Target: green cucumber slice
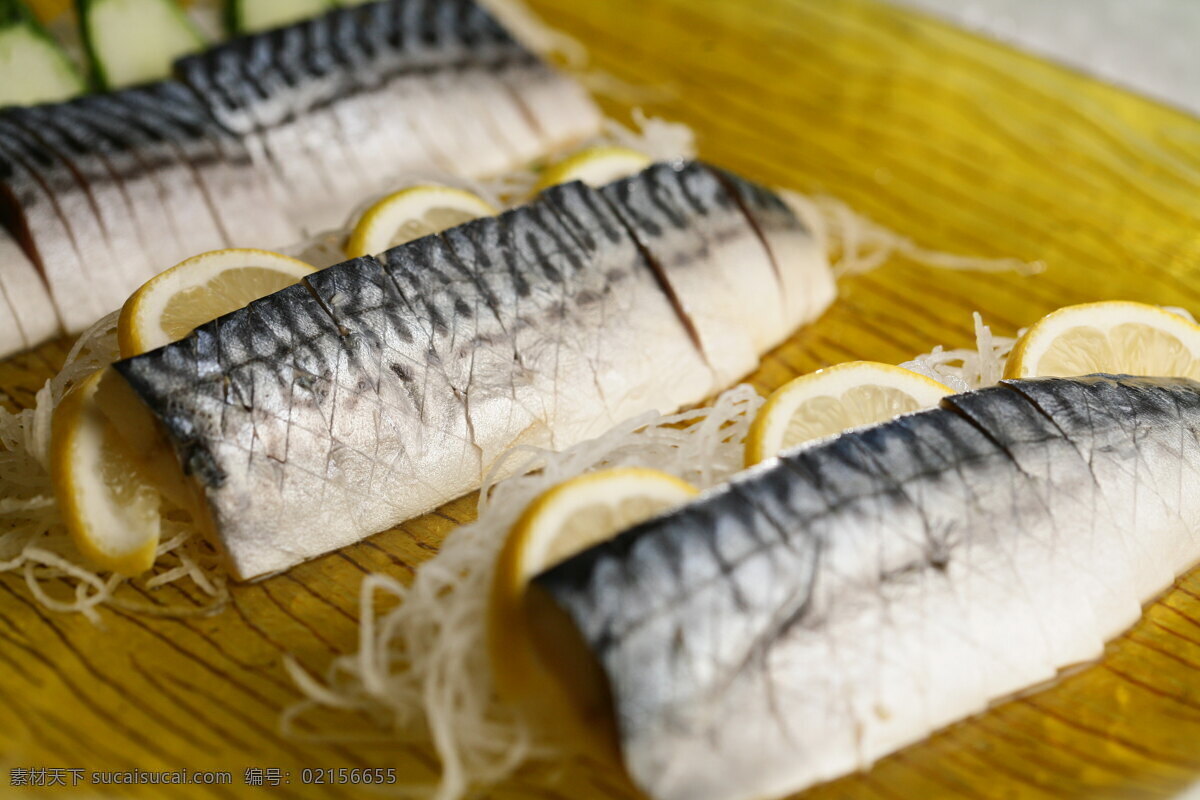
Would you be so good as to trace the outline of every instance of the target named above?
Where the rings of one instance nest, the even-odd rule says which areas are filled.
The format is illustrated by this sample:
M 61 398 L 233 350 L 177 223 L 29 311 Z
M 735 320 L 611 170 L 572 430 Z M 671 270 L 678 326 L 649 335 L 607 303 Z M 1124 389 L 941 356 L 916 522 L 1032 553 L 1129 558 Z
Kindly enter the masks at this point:
M 228 0 L 229 28 L 235 34 L 252 33 L 282 26 L 319 15 L 337 4 L 331 0 Z
M 174 0 L 76 0 L 85 46 L 93 64 L 98 81 L 103 88 L 114 89 L 163 79 L 170 76 L 174 61 L 182 56 L 203 49 L 205 40 Z
M 11 105 L 24 105 L 65 100 L 86 91 L 86 83 L 80 71 L 54 39 L 48 34 L 22 0 L 0 0 L 0 107 Z

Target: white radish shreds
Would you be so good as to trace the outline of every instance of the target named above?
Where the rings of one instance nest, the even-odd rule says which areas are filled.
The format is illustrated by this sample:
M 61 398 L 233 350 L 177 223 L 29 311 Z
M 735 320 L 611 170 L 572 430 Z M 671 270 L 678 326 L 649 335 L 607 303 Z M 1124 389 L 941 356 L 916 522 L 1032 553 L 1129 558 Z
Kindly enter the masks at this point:
M 696 154 L 695 134 L 687 125 L 649 116 L 640 108 L 635 108 L 631 115 L 632 126 L 626 126 L 612 119 L 606 119 L 599 144 L 612 144 L 622 146 L 643 153 L 654 161 L 668 161 L 694 158 Z
M 1018 337 L 1000 337 L 993 334 L 977 311 L 973 315 L 976 344 L 975 349 L 962 349 L 946 350 L 940 345 L 928 353 L 916 356 L 913 360 L 900 364 L 902 367 L 942 382 L 958 393 L 993 385 L 1001 379 L 1007 358 L 1022 331 L 1018 332 Z
M 521 0 L 481 0 L 483 4 L 508 31 L 522 44 L 542 56 L 558 56 L 569 66 L 576 69 L 584 67 L 589 60 L 587 48 L 576 39 L 543 23 Z
M 222 607 L 226 598 L 225 578 L 214 550 L 203 541 L 181 511 L 170 512 L 163 522 L 163 540 L 153 572 L 134 581 L 89 569 L 61 522 L 49 473 L 52 412 L 62 398 L 81 379 L 117 360 L 116 312 L 102 319 L 81 336 L 68 355 L 63 368 L 37 392 L 34 407 L 15 413 L 0 408 L 0 572 L 22 573 L 33 597 L 46 608 L 56 611 L 82 613 L 98 623 L 97 607 L 104 604 L 149 614 L 182 616 L 212 612 Z M 206 599 L 172 604 L 161 603 L 146 591 L 187 577 Z
M 814 235 L 830 261 L 836 279 L 867 273 L 897 255 L 927 266 L 960 271 L 1038 273 L 1046 269 L 1043 261 L 1027 262 L 1013 258 L 986 258 L 939 252 L 919 246 L 913 240 L 895 232 L 854 211 L 847 203 L 827 195 L 808 196 L 784 188 L 777 192 Z M 618 145 L 642 152 L 655 161 L 672 161 L 696 157 L 695 134 L 688 126 L 646 115 L 641 109 L 633 109 L 630 127 L 608 118 L 600 134 L 579 145 L 578 149 L 601 145 Z M 396 190 L 423 184 L 445 185 L 472 191 L 498 209 L 506 209 L 528 202 L 534 193 L 541 165 L 492 178 L 474 180 L 437 171 L 413 172 L 396 181 Z M 342 227 L 318 234 L 284 252 L 320 268 L 345 260 L 344 243 L 364 211 L 386 195 L 369 198 L 355 208 Z
M 780 195 L 813 232 L 830 258 L 836 279 L 866 273 L 880 266 L 895 255 L 901 255 L 923 265 L 952 270 L 988 272 L 1014 271 L 1023 274 L 1034 274 L 1044 271 L 1046 265 L 1041 261 L 1027 262 L 1013 258 L 986 258 L 944 253 L 923 248 L 910 239 L 895 232 L 856 212 L 847 203 L 830 196 L 807 196 L 788 190 L 781 190 Z
M 359 653 L 336 658 L 321 682 L 313 679 L 292 663 L 289 668 L 308 701 L 289 712 L 288 719 L 319 705 L 368 712 L 398 734 L 434 743 L 444 771 L 435 798 L 443 800 L 462 797 L 472 786 L 498 781 L 531 757 L 548 755 L 554 748 L 535 738 L 494 694 L 486 638 L 487 601 L 495 561 L 512 524 L 533 498 L 550 488 L 584 472 L 620 466 L 641 466 L 669 472 L 703 489 L 725 481 L 743 467 L 743 439 L 763 399 L 749 385 L 740 385 L 720 395 L 711 406 L 668 416 L 650 413 L 627 421 L 602 436 L 559 452 L 520 446 L 509 453 L 493 469 L 480 494 L 477 520 L 450 533 L 436 557 L 421 565 L 409 587 L 386 575 L 374 574 L 363 581 Z M 380 594 L 389 600 L 387 611 L 376 611 Z
M 533 499 L 550 488 L 588 471 L 620 466 L 640 466 L 666 471 L 704 489 L 726 481 L 743 468 L 745 435 L 763 400 L 751 387 L 742 384 L 720 395 L 711 406 L 669 416 L 649 414 L 630 420 L 602 436 L 559 453 L 521 446 L 503 455 L 481 489 L 477 520 L 450 533 L 436 557 L 422 564 L 410 586 L 377 572 L 362 582 L 359 652 L 336 658 L 320 681 L 289 660 L 286 666 L 307 700 L 287 711 L 285 728 L 298 716 L 317 707 L 364 712 L 401 737 L 432 742 L 443 765 L 441 781 L 432 794 L 436 800 L 458 800 L 476 786 L 498 782 L 526 761 L 557 755 L 554 744 L 540 740 L 495 696 L 486 635 L 489 592 L 496 560 L 511 526 Z M 941 346 L 902 365 L 964 392 L 998 382 L 1014 339 L 994 336 L 977 312 L 974 316 L 976 348 L 946 351 Z M 386 598 L 386 610 L 378 611 L 380 598 Z
M 974 349 L 945 350 L 939 345 L 930 352 L 920 355 L 900 366 L 942 382 L 957 392 L 982 388 L 996 384 L 1002 378 L 1008 357 L 1019 338 L 1026 332 L 1025 328 L 1018 330 L 1015 337 L 995 336 L 977 311 L 973 315 L 976 344 Z M 1194 323 L 1196 319 L 1188 309 L 1163 305 L 1163 310 L 1179 315 Z
M 658 101 L 666 101 L 679 95 L 674 85 L 647 85 L 630 83 L 592 65 L 587 48 L 578 40 L 545 24 L 520 0 L 483 0 L 484 5 L 515 38 L 527 47 L 550 61 L 557 62 L 570 69 L 573 78 L 594 93 L 612 98 L 628 105 L 638 105 Z

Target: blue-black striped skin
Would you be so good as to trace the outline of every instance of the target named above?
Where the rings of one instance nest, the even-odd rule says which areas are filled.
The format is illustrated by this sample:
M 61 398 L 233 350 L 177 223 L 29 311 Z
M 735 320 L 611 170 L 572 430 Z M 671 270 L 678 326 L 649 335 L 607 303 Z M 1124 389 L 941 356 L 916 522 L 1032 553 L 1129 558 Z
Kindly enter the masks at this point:
M 381 81 L 403 72 L 467 66 L 484 69 L 509 59 L 534 58 L 475 3 L 468 0 L 394 0 L 332 10 L 321 16 L 279 29 L 235 39 L 178 61 L 178 77 L 211 102 L 221 119 L 241 132 L 248 130 L 245 122 L 267 96 L 277 105 L 277 116 L 261 124 L 268 125 L 286 121 L 328 104 L 349 93 L 376 88 Z M 308 45 L 317 40 L 326 47 L 322 53 L 309 52 Z M 341 31 L 337 36 L 329 36 L 328 30 Z M 354 43 L 361 49 L 356 52 L 349 49 Z
M 125 191 L 135 235 L 94 207 L 87 218 L 64 218 L 61 225 L 26 224 L 26 211 L 13 198 L 35 196 L 28 186 L 0 184 L 7 209 L 1 218 L 46 278 L 68 332 L 78 331 L 126 298 L 150 273 L 202 252 L 232 246 L 278 249 L 340 225 L 362 200 L 439 171 L 473 177 L 524 167 L 529 160 L 598 132 L 600 114 L 579 89 L 517 42 L 474 0 L 382 0 L 332 10 L 310 20 L 231 40 L 176 62 L 173 79 L 30 109 L 0 109 L 0 126 L 23 125 L 36 119 L 56 122 L 31 141 L 14 133 L 0 156 L 0 175 L 36 175 L 59 205 L 78 208 L 92 178 L 106 176 Z M 515 66 L 546 95 L 571 94 L 568 117 L 518 142 L 493 141 L 495 127 L 475 105 L 479 81 L 489 81 L 488 97 L 514 116 L 523 103 L 521 87 L 494 85 L 493 72 Z M 72 246 L 80 250 L 72 269 L 79 274 L 84 259 L 95 266 L 97 303 L 89 305 L 61 282 L 68 271 L 46 265 L 42 252 L 63 254 Z M 127 242 L 135 237 L 143 243 L 140 258 L 128 255 Z M 101 228 L 119 230 L 114 242 L 93 234 Z M 161 209 L 146 208 L 152 194 L 160 198 Z M 79 241 L 68 241 L 60 232 L 74 229 Z
M 18 113 L 0 120 L 0 136 L 16 156 L 24 162 L 27 168 L 35 172 L 45 183 L 50 192 L 60 194 L 81 189 L 70 170 L 44 142 L 38 140 L 35 135 L 25 130 L 13 117 L 19 117 L 22 110 L 18 108 Z
M 72 103 L 79 116 L 88 120 L 92 127 L 105 133 L 123 154 L 124 169 L 130 182 L 141 180 L 153 186 L 167 224 L 164 229 L 142 230 L 150 236 L 151 258 L 155 267 L 141 281 L 191 255 L 225 246 L 225 240 L 209 206 L 205 195 L 184 155 L 185 143 L 172 138 L 173 129 L 158 124 L 124 99 L 141 89 L 130 92 L 90 95 L 79 98 Z M 130 293 L 126 284 L 115 283 L 110 287 L 115 298 L 109 308 L 117 308 Z M 152 214 L 138 207 L 135 214 Z
M 0 135 L 0 197 L 4 197 L 5 205 L 0 216 L 11 231 L 27 248 L 32 247 L 27 214 L 40 213 L 47 209 L 57 218 L 58 214 L 54 211 L 49 189 L 34 170 L 35 158 L 17 146 L 18 142 Z M 4 123 L 0 121 L 0 132 L 4 131 Z M 59 220 L 60 225 L 66 224 Z
M 669 222 L 658 208 L 627 217 L 619 199 L 576 182 L 551 188 L 524 206 L 319 271 L 295 286 L 202 326 L 184 340 L 115 365 L 162 423 L 184 466 L 207 493 L 213 516 L 243 574 L 292 564 L 303 547 L 312 556 L 404 520 L 477 487 L 486 469 L 507 449 L 522 442 L 559 448 L 602 433 L 624 419 L 652 408 L 677 408 L 722 388 L 716 376 L 753 369 L 754 363 L 717 364 L 723 353 L 708 353 L 688 315 L 705 299 L 731 317 L 719 324 L 738 331 L 760 327 L 762 309 L 728 303 L 723 288 L 747 272 L 770 277 L 769 251 L 708 166 L 692 162 L 652 167 L 627 182 L 645 181 L 674 196 L 701 185 L 706 190 Z M 707 246 L 713 230 L 732 231 L 737 224 L 743 260 L 723 260 Z M 693 308 L 669 302 L 669 295 L 682 287 Z M 816 272 L 828 268 L 797 262 L 787 269 Z M 326 497 L 319 512 L 310 512 L 314 494 Z M 313 519 L 341 513 L 312 531 Z M 779 293 L 775 284 L 760 289 L 769 298 Z M 668 225 L 680 236 L 665 237 Z
M 78 249 L 51 188 L 37 171 L 32 154 L 17 146 L 17 141 L 2 134 L 6 123 L 0 120 L 0 219 L 33 262 L 39 265 L 44 275 L 49 271 L 54 274 L 75 274 L 83 270 Z M 94 314 L 90 304 L 75 310 L 75 319 L 59 317 L 63 326 L 86 324 L 86 319 Z M 55 301 L 66 299 L 56 296 Z
M 1194 484 L 1200 476 L 1200 384 L 1187 379 L 1099 376 L 1014 381 L 946 398 L 939 407 L 811 443 L 766 462 L 674 511 L 644 522 L 541 573 L 532 582 L 572 620 L 608 681 L 626 766 L 642 789 L 657 800 L 777 797 L 857 768 L 1079 660 L 1098 657 L 1104 642 L 1138 617 L 1140 605 L 1200 558 L 1200 519 Z
M 219 171 L 225 176 L 222 183 L 227 188 L 230 179 L 246 184 L 256 181 L 249 156 L 241 142 L 197 108 L 194 98 L 182 85 L 171 80 L 124 92 L 115 98 L 126 111 L 172 145 L 204 186 L 204 194 L 215 217 L 221 217 L 217 207 L 228 201 L 219 188 L 206 186 L 206 174 L 211 171 Z M 231 178 L 229 174 L 242 170 L 244 175 Z
M 415 328 L 423 329 L 431 354 L 441 363 L 471 359 L 474 339 L 463 340 L 459 326 L 462 320 L 501 326 L 498 295 L 527 298 L 535 281 L 541 293 L 545 284 L 562 284 L 564 270 L 577 270 L 594 263 L 595 254 L 614 242 L 633 243 L 630 232 L 599 194 L 577 183 L 553 187 L 532 204 L 493 218 L 473 221 L 439 235 L 425 237 L 385 252 L 380 258 L 362 257 L 318 271 L 301 285 L 267 297 L 206 324 L 180 342 L 117 364 L 153 408 L 166 409 L 166 426 L 188 451 L 204 444 L 192 441 L 193 432 L 183 418 L 169 412 L 181 404 L 172 395 L 192 395 L 207 384 L 215 400 L 228 389 L 237 393 L 238 373 L 229 369 L 244 359 L 281 365 L 280 383 L 291 381 L 287 367 L 293 364 L 322 381 L 334 372 L 339 351 L 349 345 L 349 330 L 380 340 L 391 336 L 410 342 Z M 476 248 L 470 242 L 499 235 L 493 230 L 503 219 L 521 223 L 531 214 L 554 240 L 552 248 L 540 249 L 535 234 L 512 244 L 533 250 L 526 263 L 541 274 L 527 278 L 514 268 L 513 261 L 491 264 L 487 246 Z M 218 471 L 206 470 L 207 480 L 219 487 L 224 479 Z M 571 215 L 572 208 L 587 209 L 588 217 L 579 220 Z M 607 278 L 619 282 L 619 274 Z
M 68 115 L 50 113 L 46 106 L 35 106 L 23 109 L 9 117 L 52 151 L 57 159 L 70 169 L 90 198 L 90 210 L 99 220 L 110 246 L 113 259 L 108 266 L 122 270 L 124 281 L 146 280 L 151 274 L 147 264 L 147 245 L 153 245 L 153 241 L 143 241 L 139 236 L 128 197 L 124 190 L 120 176 L 113 172 L 108 162 L 89 139 L 87 130 Z M 109 301 L 121 302 L 115 292 L 107 297 Z M 89 253 L 90 257 L 99 260 L 99 253 Z
M 195 169 L 206 167 L 206 158 L 193 159 L 193 153 L 207 151 L 207 163 L 213 163 L 218 156 L 211 148 L 208 136 L 219 128 L 210 122 L 205 125 L 203 115 L 197 114 L 194 104 L 184 101 L 178 93 L 179 85 L 165 82 L 109 95 L 102 95 L 82 105 L 94 107 L 96 115 L 121 123 L 129 132 L 131 149 L 141 161 L 146 171 L 160 171 L 167 167 L 180 171 L 185 185 L 197 187 L 193 193 L 202 202 L 206 195 L 199 187 Z M 185 224 L 198 228 L 202 220 L 190 214 Z M 185 115 L 192 116 L 192 121 L 184 123 Z M 175 115 L 169 115 L 168 109 L 175 109 Z
M 23 128 L 17 121 L 23 110 L 18 108 L 14 113 L 0 117 L 0 137 L 5 143 L 12 158 L 23 162 L 25 168 L 44 188 L 47 194 L 53 201 L 54 212 L 69 234 L 69 241 L 75 253 L 81 277 L 87 281 L 93 274 L 104 275 L 103 268 L 112 263 L 108 245 L 86 187 L 70 166 L 43 141 Z M 75 297 L 76 313 L 81 311 L 95 319 L 103 314 L 106 303 L 102 294 L 96 293 L 86 296 L 81 293 Z M 91 261 L 93 257 L 100 269 L 94 269 Z M 13 209 L 14 214 L 22 214 L 24 209 Z
M 170 213 L 170 206 L 163 200 L 168 189 L 164 182 L 165 177 L 179 172 L 179 160 L 173 145 L 167 141 L 164 134 L 153 135 L 143 130 L 144 116 L 126 105 L 125 100 L 146 90 L 129 90 L 118 94 L 86 96 L 54 106 L 42 107 L 41 113 L 72 129 L 83 141 L 90 154 L 104 163 L 113 180 L 127 197 L 130 219 L 142 244 L 141 262 L 147 267 L 136 281 L 144 281 L 155 272 L 193 253 L 188 242 L 180 236 L 181 222 Z M 131 276 L 123 281 L 114 281 L 107 287 L 112 293 L 108 308 L 120 307 L 122 290 L 126 296 L 138 285 Z M 137 258 L 126 258 L 117 253 L 121 261 L 138 262 Z M 204 230 L 198 224 L 192 230 Z

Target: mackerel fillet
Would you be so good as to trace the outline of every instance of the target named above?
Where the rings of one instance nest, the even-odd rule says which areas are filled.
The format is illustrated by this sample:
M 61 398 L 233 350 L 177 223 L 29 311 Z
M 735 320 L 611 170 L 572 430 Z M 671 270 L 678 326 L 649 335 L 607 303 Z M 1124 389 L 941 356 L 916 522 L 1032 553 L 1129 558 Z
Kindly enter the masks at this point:
M 559 564 L 534 579 L 534 594 L 548 602 L 536 620 L 566 615 L 567 625 L 546 648 L 578 639 L 607 684 L 622 760 L 634 781 L 654 800 L 756 800 L 782 796 L 858 769 L 994 702 L 1054 677 L 1061 668 L 1100 657 L 1104 643 L 1139 619 L 1142 605 L 1200 559 L 1200 385 L 1188 379 L 1097 377 L 1017 381 L 944 399 L 940 407 L 812 443 L 754 468 L 731 483 Z
M 528 167 L 533 161 L 599 133 L 602 116 L 583 88 L 525 49 L 475 0 L 381 0 L 348 5 L 277 29 L 240 37 L 178 60 L 171 80 L 29 108 L 0 108 L 0 224 L 24 252 L 20 261 L 0 253 L 0 285 L 17 282 L 32 263 L 56 313 L 48 330 L 0 325 L 0 354 L 32 346 L 57 333 L 77 333 L 116 307 L 151 276 L 199 252 L 231 247 L 279 248 L 341 226 L 361 203 L 415 181 L 445 180 L 447 176 L 482 177 Z M 15 313 L 14 300 L 0 295 L 0 314 Z
M 823 311 L 835 294 L 830 272 L 819 244 L 774 194 L 723 171 L 694 162 L 658 165 L 596 191 L 578 182 L 548 189 L 530 204 L 405 244 L 380 255 L 338 264 L 200 328 L 181 341 L 115 366 L 162 424 L 186 472 L 197 481 L 234 570 L 244 578 L 275 571 L 358 540 L 476 489 L 502 453 L 519 444 L 563 449 L 650 408 L 667 412 L 707 397 L 754 368 L 761 354 Z

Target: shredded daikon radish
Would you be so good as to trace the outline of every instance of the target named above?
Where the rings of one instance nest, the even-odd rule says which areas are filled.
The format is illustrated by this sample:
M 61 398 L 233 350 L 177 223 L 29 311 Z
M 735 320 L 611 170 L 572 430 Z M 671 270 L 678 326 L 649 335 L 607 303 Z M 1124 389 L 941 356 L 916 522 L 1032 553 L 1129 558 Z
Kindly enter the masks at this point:
M 82 377 L 116 359 L 115 315 L 110 315 L 84 334 L 73 348 L 62 371 L 38 393 L 34 409 L 0 415 L 0 492 L 0 570 L 23 571 L 35 597 L 49 608 L 82 612 L 95 619 L 97 606 L 109 604 L 156 614 L 196 614 L 218 609 L 226 599 L 225 579 L 214 550 L 185 519 L 164 520 L 164 544 L 152 574 L 139 579 L 141 588 L 150 589 L 187 579 L 212 601 L 202 606 L 165 606 L 133 602 L 117 591 L 128 582 L 88 570 L 58 520 L 48 476 L 51 412 L 68 388 Z M 854 213 L 845 204 L 830 198 L 809 198 L 787 191 L 785 197 L 829 253 L 837 275 L 859 274 L 880 264 L 895 252 L 920 261 L 953 268 L 1033 270 L 1037 267 L 1010 259 L 986 260 L 932 253 Z M 934 351 L 909 362 L 912 369 L 942 380 L 958 391 L 998 377 L 1011 340 L 996 339 L 989 346 L 990 331 L 977 320 L 977 350 Z M 684 125 L 654 118 L 635 109 L 629 127 L 609 119 L 598 137 L 584 145 L 615 144 L 642 151 L 655 160 L 676 160 L 695 156 L 694 133 Z M 472 190 L 502 209 L 528 199 L 540 173 L 533 168 L 499 178 L 473 181 L 440 173 L 414 174 L 403 185 L 433 182 Z M 377 198 L 371 198 L 358 207 L 346 227 L 320 235 L 287 251 L 320 267 L 343 260 L 342 245 L 354 220 Z M 74 584 L 73 596 L 65 599 L 49 594 L 41 583 L 63 577 Z
M 895 232 L 858 213 L 843 201 L 827 195 L 808 196 L 789 190 L 781 190 L 780 194 L 796 214 L 807 224 L 829 255 L 835 277 L 839 279 L 870 272 L 897 254 L 927 266 L 960 271 L 999 272 L 1013 271 L 1023 274 L 1034 274 L 1044 271 L 1046 265 L 1042 261 L 1028 262 L 1013 258 L 985 258 L 939 252 L 921 247 L 911 239 Z
M 581 69 L 589 62 L 587 47 L 576 39 L 543 23 L 521 0 L 482 0 L 482 4 L 491 12 L 506 30 L 510 31 L 515 38 L 528 48 L 543 56 L 558 56 L 572 69 Z
M 742 442 L 762 398 L 746 384 L 723 392 L 710 406 L 667 416 L 649 413 L 627 421 L 602 436 L 558 453 L 524 446 L 510 451 L 494 467 L 480 494 L 477 520 L 452 532 L 436 557 L 420 566 L 410 587 L 379 573 L 363 581 L 359 653 L 334 660 L 321 683 L 313 680 L 292 663 L 290 670 L 311 700 L 289 713 L 289 720 L 315 705 L 364 711 L 398 734 L 433 741 L 445 770 L 435 796 L 442 800 L 460 797 L 474 784 L 498 781 L 527 759 L 552 753 L 554 748 L 521 726 L 515 714 L 497 701 L 492 690 L 485 638 L 486 604 L 495 558 L 512 523 L 534 497 L 551 487 L 584 472 L 618 466 L 644 466 L 669 472 L 702 488 L 722 482 L 742 468 Z M 400 603 L 381 613 L 374 611 L 380 594 Z
M 176 513 L 163 520 L 164 543 L 159 547 L 154 571 L 135 582 L 148 590 L 187 578 L 211 601 L 202 605 L 171 605 L 131 599 L 136 593 L 122 577 L 89 569 L 60 521 L 49 474 L 52 411 L 78 380 L 117 360 L 116 313 L 102 319 L 80 337 L 66 358 L 63 368 L 37 392 L 34 407 L 14 413 L 0 408 L 0 520 L 0 571 L 22 572 L 32 596 L 45 607 L 56 611 L 81 613 L 98 622 L 97 606 L 105 604 L 151 614 L 192 615 L 220 610 L 226 599 L 225 579 L 214 550 L 197 535 L 188 521 Z M 59 585 L 64 579 L 70 587 L 65 596 Z
M 1014 345 L 1027 329 L 1018 330 L 1015 337 L 1000 337 L 993 334 L 977 311 L 973 315 L 976 344 L 974 349 L 945 350 L 939 345 L 930 352 L 920 355 L 900 366 L 942 382 L 957 392 L 982 388 L 996 384 L 1003 375 L 1007 359 Z M 1179 315 L 1195 323 L 1195 317 L 1187 309 L 1162 305 L 1163 310 Z
M 751 387 L 742 384 L 720 395 L 709 407 L 669 416 L 650 414 L 630 420 L 598 438 L 558 453 L 527 447 L 515 448 L 500 459 L 480 492 L 477 520 L 450 533 L 437 556 L 420 566 L 410 586 L 384 574 L 374 573 L 362 581 L 359 652 L 335 658 L 321 680 L 304 672 L 293 660 L 286 666 L 307 700 L 287 711 L 284 724 L 289 730 L 296 717 L 318 707 L 367 713 L 395 735 L 432 742 L 444 769 L 433 795 L 437 800 L 458 800 L 473 787 L 498 782 L 527 761 L 562 756 L 561 751 L 522 725 L 514 709 L 506 707 L 494 693 L 486 635 L 487 600 L 496 559 L 512 524 L 532 500 L 546 490 L 584 472 L 617 466 L 642 466 L 672 473 L 704 489 L 725 481 L 743 468 L 743 438 L 763 401 Z M 975 312 L 975 349 L 945 350 L 940 346 L 901 365 L 943 382 L 960 392 L 998 382 L 1014 338 L 997 337 Z M 388 600 L 386 611 L 377 611 L 380 596 Z
M 609 143 L 626 147 L 643 153 L 656 162 L 693 158 L 696 153 L 695 135 L 691 128 L 683 124 L 647 115 L 641 108 L 634 108 L 631 114 L 632 126 L 626 126 L 612 119 L 606 119 L 600 143 Z
M 189 580 L 212 601 L 201 607 L 133 604 L 117 591 L 128 582 L 87 570 L 58 520 L 48 474 L 51 412 L 66 390 L 77 380 L 117 358 L 114 314 L 81 336 L 62 371 L 39 392 L 34 409 L 0 416 L 0 497 L 0 570 L 23 570 L 34 596 L 49 608 L 84 612 L 95 619 L 96 607 L 108 603 L 152 613 L 204 613 L 222 605 L 226 596 L 224 577 L 213 549 L 184 518 L 164 520 L 164 540 L 153 573 L 139 580 L 141 588 L 152 589 L 180 580 Z M 978 259 L 931 252 L 859 215 L 843 203 L 828 197 L 810 198 L 786 191 L 785 198 L 807 223 L 830 256 L 836 276 L 859 274 L 880 265 L 894 252 L 934 266 L 957 269 L 1034 271 L 1039 267 L 1011 259 Z M 637 150 L 659 162 L 695 157 L 695 135 L 687 126 L 649 116 L 635 108 L 629 126 L 607 119 L 600 134 L 579 146 L 614 144 Z M 472 190 L 499 209 L 528 201 L 538 181 L 540 164 L 500 177 L 475 181 L 437 171 L 410 174 L 395 184 L 398 189 L 427 182 Z M 995 363 L 1012 344 L 997 341 L 994 354 L 986 354 L 981 338 L 978 352 L 937 350 L 915 360 L 914 369 L 938 376 L 958 390 L 1000 373 Z M 321 268 L 344 260 L 343 245 L 354 223 L 378 197 L 365 199 L 341 228 L 323 233 L 284 251 Z M 570 40 L 545 31 L 516 0 L 500 0 L 497 7 L 537 50 L 558 50 L 570 59 L 575 48 Z M 40 583 L 61 576 L 74 583 L 74 598 L 62 599 L 47 593 Z
M 961 392 L 990 386 L 999 381 L 1003 373 L 1007 356 L 1024 330 L 1018 332 L 1017 337 L 998 337 L 993 334 L 978 312 L 973 312 L 976 345 L 974 349 L 960 349 L 946 350 L 940 345 L 934 348 L 931 352 L 919 355 L 900 366 L 944 383 L 956 392 Z
M 570 69 L 573 77 L 593 93 L 610 97 L 629 106 L 670 99 L 679 93 L 673 85 L 650 86 L 630 83 L 596 67 L 591 63 L 587 48 L 575 38 L 546 25 L 520 0 L 482 0 L 485 6 L 517 40 L 533 51 L 550 60 L 559 62 Z

